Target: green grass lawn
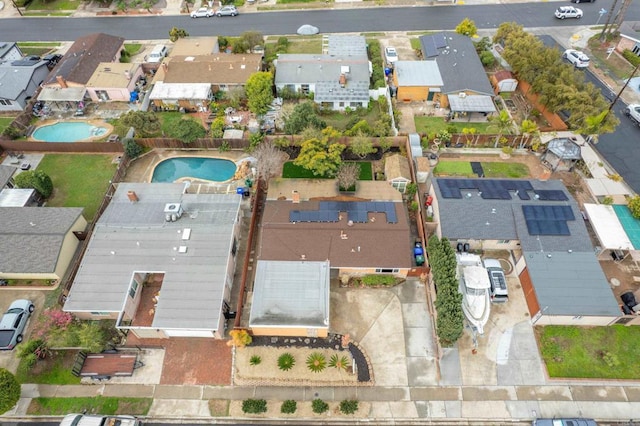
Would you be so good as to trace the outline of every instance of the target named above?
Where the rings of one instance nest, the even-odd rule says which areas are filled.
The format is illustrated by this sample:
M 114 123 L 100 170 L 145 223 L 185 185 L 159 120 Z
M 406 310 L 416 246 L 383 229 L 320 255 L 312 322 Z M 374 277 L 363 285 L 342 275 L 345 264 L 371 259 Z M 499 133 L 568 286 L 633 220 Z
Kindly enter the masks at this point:
M 16 117 L 0 117 L 0 134 L 6 129 L 15 118 Z
M 323 177 L 318 177 L 314 175 L 311 171 L 300 166 L 295 165 L 293 162 L 289 161 L 284 164 L 283 171 L 283 178 L 313 179 L 326 179 Z M 360 171 L 359 180 L 373 180 L 372 166 L 370 162 L 354 162 L 360 165 Z
M 150 408 L 152 402 L 152 398 L 126 398 L 97 396 L 95 397 L 51 398 L 46 398 L 42 397 L 33 399 L 27 411 L 28 415 L 64 415 L 70 413 L 81 413 L 111 415 L 130 415 L 139 416 L 146 415 Z
M 637 362 L 640 357 L 640 328 L 617 325 L 605 327 L 546 326 L 535 328 L 539 339 L 540 349 L 550 377 L 561 378 L 636 379 L 640 379 L 640 363 Z
M 488 134 L 493 133 L 487 129 L 491 125 L 488 123 L 471 123 L 447 122 L 441 117 L 419 116 L 415 116 L 414 121 L 416 126 L 416 130 L 418 133 L 431 135 L 439 133 L 441 131 L 446 129 L 450 126 L 454 126 L 458 130 L 453 133 L 462 133 L 463 128 L 478 128 L 477 132 L 480 134 Z
M 367 113 L 360 116 L 356 115 L 356 112 L 347 113 L 336 111 L 324 111 L 319 116 L 322 120 L 326 122 L 327 126 L 330 126 L 341 131 L 347 130 L 347 126 L 355 116 L 360 120 L 366 120 L 369 126 L 373 126 L 375 122 L 380 118 L 380 110 L 376 106 L 365 112 Z
M 71 0 L 53 0 L 49 1 L 45 0 L 32 0 L 27 7 L 27 11 L 42 10 L 53 11 L 76 10 L 81 3 L 77 1 Z
M 521 178 L 530 176 L 530 172 L 527 166 L 521 163 L 485 162 L 481 162 L 486 178 Z M 434 175 L 439 176 L 453 176 L 476 177 L 471 168 L 470 161 L 439 161 L 433 171 Z
M 589 40 L 588 45 L 593 64 L 598 67 L 613 74 L 614 77 L 621 79 L 625 79 L 629 77 L 633 71 L 634 67 L 625 59 L 620 55 L 616 53 L 609 55 L 607 52 L 608 45 L 602 44 L 599 40 L 599 36 L 594 36 Z
M 116 165 L 112 163 L 112 155 L 54 154 L 47 154 L 38 166 L 38 170 L 42 170 L 52 178 L 55 193 L 47 201 L 47 205 L 53 207 L 84 207 L 83 215 L 88 221 L 92 221 L 116 169 Z
M 52 355 L 43 360 L 38 361 L 34 367 L 30 369 L 26 367 L 25 359 L 21 359 L 16 375 L 17 380 L 21 383 L 48 384 L 63 385 L 75 385 L 80 384 L 80 378 L 75 376 L 71 372 L 71 368 L 75 355 L 65 354 L 65 352 L 54 351 Z

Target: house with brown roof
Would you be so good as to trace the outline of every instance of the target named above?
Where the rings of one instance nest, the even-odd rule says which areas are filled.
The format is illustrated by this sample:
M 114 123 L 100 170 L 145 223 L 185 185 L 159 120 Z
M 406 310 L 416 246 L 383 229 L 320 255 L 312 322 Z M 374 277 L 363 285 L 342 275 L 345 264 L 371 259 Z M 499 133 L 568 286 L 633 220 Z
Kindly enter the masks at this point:
M 131 96 L 131 92 L 135 91 L 138 80 L 144 73 L 140 64 L 128 63 L 119 63 L 108 62 L 100 64 L 86 85 L 86 94 L 93 102 L 111 102 L 115 101 L 124 102 L 128 102 Z
M 301 261 L 320 262 L 329 261 L 331 278 L 372 274 L 389 274 L 405 278 L 413 267 L 411 253 L 410 229 L 407 210 L 402 201 L 402 195 L 385 182 L 359 181 L 354 196 L 347 201 L 339 194 L 335 180 L 321 180 L 285 179 L 287 180 L 271 180 L 264 209 L 261 240 L 258 245 L 258 259 L 273 261 Z
M 210 55 L 184 56 L 172 55 L 163 62 L 154 79 L 155 83 L 150 95 L 150 99 L 156 108 L 171 109 L 183 108 L 187 110 L 197 110 L 201 108 L 207 108 L 209 102 L 218 91 L 228 91 L 238 87 L 243 87 L 248 79 L 252 74 L 261 70 L 262 54 L 212 54 Z
M 87 84 L 100 64 L 106 62 L 119 63 L 121 52 L 124 47 L 124 38 L 102 33 L 94 33 L 77 39 L 62 58 L 52 70 L 42 84 L 43 88 L 37 100 L 46 102 L 55 109 L 62 109 L 75 106 L 84 99 Z

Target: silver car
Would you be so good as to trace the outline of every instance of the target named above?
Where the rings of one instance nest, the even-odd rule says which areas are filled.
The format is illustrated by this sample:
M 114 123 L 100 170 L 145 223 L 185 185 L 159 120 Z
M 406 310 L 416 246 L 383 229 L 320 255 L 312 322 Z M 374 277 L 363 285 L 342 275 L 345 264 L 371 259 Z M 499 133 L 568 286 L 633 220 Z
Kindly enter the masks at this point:
M 213 10 L 207 7 L 202 7 L 198 9 L 191 12 L 190 16 L 193 18 L 205 17 L 208 18 L 212 16 L 213 16 Z
M 237 16 L 238 12 L 237 8 L 233 5 L 226 5 L 216 10 L 216 16 L 220 17 L 223 16 Z
M 30 301 L 25 299 L 20 299 L 13 302 L 0 321 L 0 350 L 11 350 L 19 343 L 23 340 L 23 334 L 27 324 L 28 319 L 35 308 L 34 304 Z

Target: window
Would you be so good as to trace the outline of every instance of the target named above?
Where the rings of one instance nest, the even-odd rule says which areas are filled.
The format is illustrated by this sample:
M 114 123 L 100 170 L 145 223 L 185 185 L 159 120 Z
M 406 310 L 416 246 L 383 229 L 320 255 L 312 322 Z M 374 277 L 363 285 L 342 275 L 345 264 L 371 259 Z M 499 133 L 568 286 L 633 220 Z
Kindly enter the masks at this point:
M 399 271 L 399 269 L 383 268 L 378 268 L 374 271 L 376 271 L 376 273 L 398 273 Z
M 110 314 L 107 312 L 91 312 L 91 315 L 94 316 L 107 316 Z
M 402 181 L 398 182 L 394 182 L 393 181 L 392 186 L 402 193 L 404 193 L 408 182 Z
M 501 244 L 509 244 L 510 242 L 510 240 L 498 240 L 498 242 L 496 243 Z
M 132 283 L 131 287 L 129 290 L 129 295 L 132 299 L 135 298 L 136 293 L 138 286 L 137 280 L 136 282 L 135 279 Z
M 632 52 L 635 54 L 639 56 L 640 56 L 640 45 L 638 44 L 637 44 L 633 47 Z
M 102 101 L 106 101 L 110 100 L 109 96 L 107 92 L 108 91 L 100 90 L 96 90 L 96 96 Z
M 301 92 L 305 95 L 308 95 L 309 93 L 309 85 L 307 84 L 302 84 L 300 88 Z

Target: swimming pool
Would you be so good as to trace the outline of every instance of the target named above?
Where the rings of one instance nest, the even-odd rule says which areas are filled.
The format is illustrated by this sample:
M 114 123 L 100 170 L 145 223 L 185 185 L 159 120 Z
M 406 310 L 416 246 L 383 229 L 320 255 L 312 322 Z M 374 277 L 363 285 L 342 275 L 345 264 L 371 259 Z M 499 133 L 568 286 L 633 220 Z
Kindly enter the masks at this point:
M 215 158 L 191 157 L 179 157 L 165 160 L 159 163 L 155 168 L 153 172 L 152 182 L 174 182 L 181 178 L 191 178 L 201 180 L 220 182 L 229 180 L 233 177 L 237 169 L 236 165 L 233 161 Z
M 59 122 L 54 124 L 38 127 L 31 136 L 34 139 L 47 142 L 74 142 L 102 136 L 106 134 L 109 129 L 84 122 Z

